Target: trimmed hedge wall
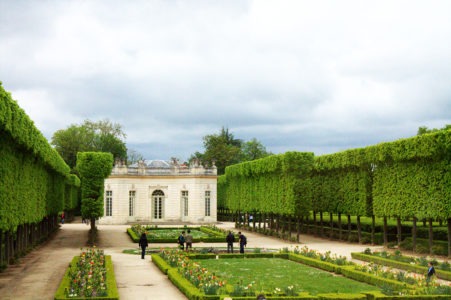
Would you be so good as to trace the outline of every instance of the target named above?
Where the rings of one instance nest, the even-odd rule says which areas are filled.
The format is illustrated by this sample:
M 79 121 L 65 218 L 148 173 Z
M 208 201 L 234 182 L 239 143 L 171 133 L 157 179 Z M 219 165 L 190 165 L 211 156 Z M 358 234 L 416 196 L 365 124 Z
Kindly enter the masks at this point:
M 33 122 L 12 98 L 10 94 L 4 90 L 0 82 L 0 223 L 0 269 L 4 268 L 38 244 L 46 240 L 50 234 L 59 228 L 58 216 L 62 210 L 72 211 L 79 205 L 79 181 L 75 175 L 71 175 L 69 167 L 35 126 Z
M 280 223 L 289 218 L 297 218 L 297 228 L 302 226 L 305 218 L 310 216 L 311 211 L 320 214 L 320 223 L 324 223 L 323 213 L 357 216 L 358 242 L 363 240 L 360 222 L 360 216 L 388 218 L 393 216 L 397 221 L 397 242 L 401 242 L 403 220 L 438 220 L 447 223 L 448 256 L 451 250 L 451 130 L 441 130 L 436 132 L 367 147 L 315 157 L 310 153 L 289 152 L 249 162 L 228 166 L 218 185 L 218 194 L 221 198 L 222 209 L 241 214 L 270 214 L 264 216 L 269 222 L 270 228 L 279 231 Z M 383 239 L 388 244 L 388 232 L 384 232 Z M 371 231 L 373 241 L 375 229 L 373 225 Z M 294 229 L 282 227 L 283 231 Z M 427 236 L 432 240 L 432 233 Z

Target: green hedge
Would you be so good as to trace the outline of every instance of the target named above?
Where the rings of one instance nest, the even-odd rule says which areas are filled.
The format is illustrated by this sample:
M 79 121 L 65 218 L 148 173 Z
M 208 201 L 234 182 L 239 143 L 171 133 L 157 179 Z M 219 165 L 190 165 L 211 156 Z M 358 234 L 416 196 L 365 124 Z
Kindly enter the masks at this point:
M 79 187 L 77 179 L 69 174 L 70 168 L 59 155 L 42 134 L 34 125 L 34 123 L 3 88 L 0 81 L 0 208 L 0 230 L 7 232 L 15 232 L 18 226 L 24 224 L 35 224 L 40 222 L 46 217 L 59 215 L 57 214 L 67 208 L 72 209 L 77 204 L 78 198 L 77 191 Z
M 383 278 L 357 270 L 352 266 L 342 266 L 340 270 L 341 274 L 349 278 L 376 286 L 380 287 L 383 286 L 388 286 L 394 290 L 398 290 L 406 288 L 409 289 L 413 289 L 414 286 L 394 280 Z
M 165 274 L 167 275 L 168 271 L 171 267 L 159 254 L 151 254 L 151 258 L 153 263 Z
M 341 273 L 341 268 L 344 266 L 340 266 L 329 262 L 322 261 L 318 259 L 307 257 L 299 254 L 289 253 L 289 259 L 293 261 L 297 262 L 317 268 L 331 272 L 333 272 L 339 274 Z
M 257 212 L 296 216 L 305 215 L 310 211 L 338 213 L 360 216 L 369 216 L 411 218 L 415 217 L 419 219 L 430 218 L 446 220 L 451 216 L 451 130 L 442 130 L 437 132 L 358 149 L 353 149 L 333 154 L 316 157 L 307 153 L 289 152 L 249 162 L 228 166 L 218 188 L 224 208 L 237 212 Z
M 211 230 L 207 228 L 202 227 L 196 228 L 188 228 L 182 227 L 184 228 L 170 228 L 171 229 L 178 230 L 182 231 L 182 230 L 186 231 L 188 229 L 196 229 L 206 233 L 214 235 L 214 236 L 195 238 L 193 238 L 193 243 L 197 243 L 201 242 L 208 243 L 226 243 L 226 237 L 224 233 Z M 171 243 L 178 244 L 177 239 L 169 238 L 148 238 L 148 243 Z M 132 228 L 127 228 L 127 232 L 130 237 L 134 243 L 138 243 L 140 238 L 133 230 Z M 164 230 L 169 228 L 152 228 L 151 230 Z
M 190 281 L 185 278 L 180 274 L 176 268 L 169 268 L 167 274 L 169 279 L 188 299 L 193 300 L 198 300 L 207 299 L 205 294 L 199 291 L 200 290 L 193 285 L 192 285 Z M 208 299 L 217 299 L 219 300 L 219 296 L 213 296 L 213 298 L 208 297 Z
M 113 265 L 111 257 L 112 256 L 106 255 L 105 260 L 107 274 L 106 275 L 106 283 L 107 287 L 108 295 L 103 297 L 95 297 L 95 299 L 110 300 L 119 300 L 119 294 L 117 289 L 117 285 L 115 277 Z M 70 266 L 66 271 L 64 276 L 57 290 L 54 299 L 56 300 L 71 299 L 78 300 L 85 299 L 87 298 L 73 297 L 66 297 L 65 291 L 70 288 L 70 278 L 69 274 L 70 270 Z M 79 259 L 79 256 L 75 256 L 70 264 L 74 269 Z
M 428 268 L 420 265 L 407 263 L 398 261 L 392 259 L 380 257 L 378 256 L 361 253 L 351 253 L 352 258 L 369 262 L 371 262 L 382 265 L 387 266 L 393 267 L 399 269 L 405 270 L 425 275 L 427 272 Z M 443 271 L 445 270 L 436 269 L 436 276 L 441 279 L 451 281 L 451 272 Z

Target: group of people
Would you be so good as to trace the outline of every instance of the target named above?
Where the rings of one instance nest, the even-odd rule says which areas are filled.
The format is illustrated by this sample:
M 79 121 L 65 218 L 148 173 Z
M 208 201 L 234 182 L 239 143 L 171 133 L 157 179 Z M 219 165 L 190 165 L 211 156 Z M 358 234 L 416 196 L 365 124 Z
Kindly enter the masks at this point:
M 181 250 L 184 250 L 188 252 L 190 248 L 192 251 L 193 235 L 192 237 L 191 232 L 188 228 L 186 235 L 184 230 L 178 237 L 178 243 Z
M 227 246 L 227 252 L 229 253 L 233 253 L 233 245 L 235 241 L 235 237 L 233 233 L 230 230 L 226 238 Z M 240 253 L 244 253 L 244 248 L 246 247 L 247 243 L 247 239 L 245 235 L 240 232 L 238 232 L 238 236 L 240 248 Z
M 177 240 L 178 245 L 181 250 L 189 251 L 192 250 L 193 237 L 191 233 L 190 229 L 188 229 L 186 234 L 183 230 Z M 143 232 L 141 235 L 139 242 L 139 248 L 141 248 L 141 258 L 144 259 L 145 257 L 145 252 L 148 245 L 147 235 Z M 235 236 L 230 230 L 226 237 L 227 247 L 227 253 L 234 253 L 233 247 L 235 242 Z M 247 239 L 245 235 L 238 231 L 238 240 L 240 248 L 240 253 L 244 253 L 244 249 L 247 245 Z

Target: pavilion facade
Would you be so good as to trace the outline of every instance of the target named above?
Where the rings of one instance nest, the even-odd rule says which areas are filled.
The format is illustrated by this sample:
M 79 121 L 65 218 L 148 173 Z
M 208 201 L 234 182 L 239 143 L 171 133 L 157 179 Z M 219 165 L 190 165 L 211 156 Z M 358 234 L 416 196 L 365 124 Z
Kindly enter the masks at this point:
M 217 167 L 206 168 L 197 161 L 188 166 L 179 164 L 176 160 L 171 161 L 155 160 L 145 160 L 129 166 L 117 160 L 111 174 L 105 181 L 104 188 L 104 216 L 99 219 L 99 224 L 120 224 L 141 223 L 145 224 L 184 223 L 215 223 L 217 219 Z

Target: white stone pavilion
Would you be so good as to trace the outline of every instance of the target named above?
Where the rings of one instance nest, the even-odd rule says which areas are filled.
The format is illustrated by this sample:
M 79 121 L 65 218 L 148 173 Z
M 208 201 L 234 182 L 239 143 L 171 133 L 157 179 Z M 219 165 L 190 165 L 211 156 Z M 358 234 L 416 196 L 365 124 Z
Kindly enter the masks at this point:
M 151 224 L 178 223 L 213 223 L 217 221 L 217 167 L 206 168 L 196 162 L 188 166 L 179 164 L 176 160 L 171 161 L 155 160 L 145 160 L 134 165 L 126 166 L 121 160 L 116 162 L 111 174 L 105 181 L 104 208 L 104 217 L 99 219 L 99 224 L 117 224 L 140 223 Z

